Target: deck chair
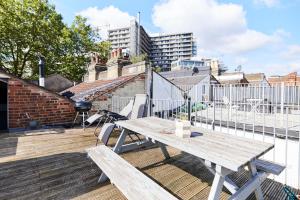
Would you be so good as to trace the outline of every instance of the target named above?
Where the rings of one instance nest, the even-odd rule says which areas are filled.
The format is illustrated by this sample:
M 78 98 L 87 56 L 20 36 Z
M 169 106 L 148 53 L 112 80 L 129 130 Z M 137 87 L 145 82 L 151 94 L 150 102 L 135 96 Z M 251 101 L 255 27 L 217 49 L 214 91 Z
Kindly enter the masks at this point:
M 109 124 L 113 124 L 113 122 L 120 120 L 124 120 L 141 118 L 144 117 L 146 109 L 147 101 L 147 95 L 145 94 L 136 94 L 134 100 L 131 113 L 129 117 L 124 117 L 114 118 L 117 116 L 112 115 L 110 121 L 104 124 L 99 134 L 99 135 L 94 134 L 97 136 L 97 144 L 99 139 L 103 141 L 104 140 L 103 144 L 104 142 L 104 145 L 106 140 L 107 142 L 109 138 L 112 132 L 113 131 L 109 131 L 103 130 L 102 132 L 102 129 L 108 129 L 106 125 Z M 137 133 L 131 132 L 127 134 L 131 139 L 132 141 L 133 139 L 131 135 L 135 135 L 140 142 L 141 140 Z
M 91 125 L 98 120 L 99 120 L 98 125 L 97 123 L 97 127 L 103 119 L 105 120 L 108 113 L 110 113 L 110 111 L 106 110 L 99 110 L 98 112 L 91 116 L 84 122 L 86 127 L 87 127 Z M 121 110 L 119 114 L 123 116 L 129 116 L 131 112 L 133 104 L 133 100 L 130 100 L 128 104 Z
M 97 130 L 99 127 L 101 122 L 104 121 L 103 125 L 104 124 L 119 120 L 124 120 L 128 119 L 128 118 L 131 114 L 134 101 L 135 100 L 130 100 L 128 104 L 119 112 L 121 113 L 117 113 L 106 110 L 102 110 L 102 114 L 99 121 L 98 122 L 94 131 L 94 135 L 97 137 L 98 137 Z
M 147 95 L 145 94 L 136 94 L 134 100 L 131 110 L 130 115 L 126 115 L 122 114 L 125 112 L 116 113 L 112 112 L 108 112 L 107 115 L 108 120 L 105 122 L 109 123 L 113 123 L 115 121 L 123 120 L 134 119 L 140 118 L 144 116 L 146 104 L 147 102 Z M 126 108 L 125 111 L 126 113 Z

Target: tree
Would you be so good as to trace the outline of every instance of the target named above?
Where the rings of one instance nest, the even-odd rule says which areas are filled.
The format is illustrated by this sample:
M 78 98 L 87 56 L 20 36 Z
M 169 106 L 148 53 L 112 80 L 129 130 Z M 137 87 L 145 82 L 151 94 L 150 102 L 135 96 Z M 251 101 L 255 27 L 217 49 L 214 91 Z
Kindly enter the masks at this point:
M 147 54 L 143 54 L 136 56 L 132 56 L 131 55 L 130 60 L 132 63 L 136 63 L 147 60 L 148 58 Z
M 100 41 L 102 42 L 98 42 L 96 48 L 96 50 L 95 51 L 99 53 L 100 59 L 104 61 L 107 61 L 110 55 L 111 47 L 111 43 L 108 41 Z
M 157 72 L 158 73 L 162 71 L 161 67 L 159 66 L 155 66 L 154 68 L 153 66 L 153 71 Z
M 23 2 L 16 0 L 2 0 L 0 3 L 0 61 L 0 66 L 19 77 L 30 74 L 33 70 L 33 66 L 37 66 L 38 58 L 37 59 L 38 54 L 44 55 L 47 59 L 47 65 L 55 63 L 53 56 L 59 47 L 60 38 L 62 35 L 62 31 L 65 27 L 62 21 L 62 17 L 60 14 L 56 13 L 54 7 L 49 5 L 45 0 L 24 0 Z
M 80 16 L 76 16 L 73 22 L 69 28 L 65 27 L 62 32 L 63 32 L 61 39 L 61 43 L 59 55 L 57 59 L 57 64 L 51 69 L 51 73 L 59 73 L 63 75 L 68 78 L 79 81 L 82 77 L 86 71 L 85 67 L 90 59 L 88 54 L 92 51 L 100 51 L 98 40 L 100 40 L 100 36 L 93 30 L 91 26 L 86 24 L 86 19 Z
M 0 67 L 5 69 L 19 77 L 36 79 L 38 75 L 38 55 L 43 55 L 46 59 L 46 74 L 58 73 L 74 81 L 80 81 L 85 72 L 85 67 L 89 61 L 89 52 L 96 51 L 104 58 L 108 56 L 110 45 L 106 42 L 100 42 L 100 37 L 94 29 L 88 24 L 86 19 L 77 15 L 73 22 L 69 27 L 63 23 L 61 15 L 56 12 L 55 7 L 49 4 L 47 0 L 1 0 L 0 5 Z

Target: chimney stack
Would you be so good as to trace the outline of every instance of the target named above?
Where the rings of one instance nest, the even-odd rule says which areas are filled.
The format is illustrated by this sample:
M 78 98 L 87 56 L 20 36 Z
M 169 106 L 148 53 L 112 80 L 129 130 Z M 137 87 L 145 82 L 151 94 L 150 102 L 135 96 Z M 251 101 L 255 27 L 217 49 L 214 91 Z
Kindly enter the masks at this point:
M 45 57 L 41 56 L 39 56 L 39 86 L 44 87 L 45 87 Z

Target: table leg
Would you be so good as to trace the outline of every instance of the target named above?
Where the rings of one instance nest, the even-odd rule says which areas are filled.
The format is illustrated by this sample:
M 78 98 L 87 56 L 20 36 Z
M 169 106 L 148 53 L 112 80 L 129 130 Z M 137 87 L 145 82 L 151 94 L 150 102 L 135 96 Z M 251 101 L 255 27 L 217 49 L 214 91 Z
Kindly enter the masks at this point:
M 216 171 L 212 186 L 209 194 L 208 200 L 219 200 L 220 196 L 224 183 L 226 175 L 228 175 L 230 172 L 230 170 L 228 170 L 217 165 L 216 167 Z
M 239 187 L 227 176 L 225 178 L 224 185 L 229 191 L 232 194 L 236 193 L 238 191 Z M 216 171 L 214 168 L 213 164 L 209 161 L 200 159 L 200 162 L 204 164 L 205 164 L 205 165 L 210 172 L 215 175 Z
M 252 178 L 256 176 L 257 174 L 257 170 L 255 165 L 254 162 L 250 162 L 248 165 L 250 174 L 250 178 Z M 263 199 L 263 194 L 261 188 L 260 184 L 259 187 L 258 185 L 255 191 L 255 195 L 257 200 L 263 200 L 264 198 Z
M 117 141 L 117 142 L 114 147 L 113 150 L 115 153 L 119 153 L 121 150 L 123 144 L 124 144 L 126 137 L 128 134 L 128 130 L 126 129 L 122 129 L 122 131 Z
M 123 144 L 124 144 L 126 137 L 128 134 L 128 130 L 124 129 L 122 129 L 122 131 L 117 141 L 117 142 L 114 147 L 113 150 L 115 153 L 119 153 L 121 150 Z M 104 182 L 108 179 L 106 175 L 102 172 L 98 180 L 99 183 L 103 183 Z

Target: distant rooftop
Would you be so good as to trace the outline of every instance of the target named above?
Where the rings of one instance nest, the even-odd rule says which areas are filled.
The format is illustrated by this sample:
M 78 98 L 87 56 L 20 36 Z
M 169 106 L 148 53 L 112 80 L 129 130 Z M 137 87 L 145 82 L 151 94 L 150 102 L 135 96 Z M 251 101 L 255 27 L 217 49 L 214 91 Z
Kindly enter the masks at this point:
M 83 82 L 68 89 L 60 93 L 69 92 L 67 91 L 74 93 L 74 96 L 71 97 L 72 100 L 76 101 L 93 98 L 91 97 L 96 94 L 99 95 L 106 93 L 117 88 L 131 80 L 143 74 L 142 72 L 142 74 L 126 76 L 122 76 L 115 79 L 107 80 L 97 80 L 93 82 Z

